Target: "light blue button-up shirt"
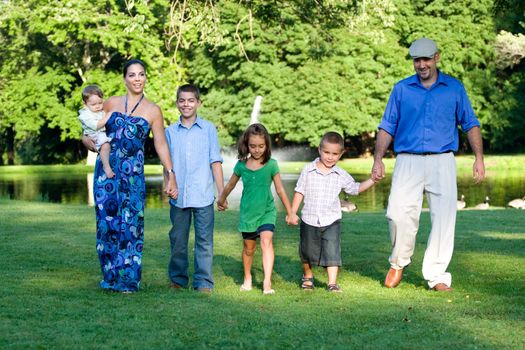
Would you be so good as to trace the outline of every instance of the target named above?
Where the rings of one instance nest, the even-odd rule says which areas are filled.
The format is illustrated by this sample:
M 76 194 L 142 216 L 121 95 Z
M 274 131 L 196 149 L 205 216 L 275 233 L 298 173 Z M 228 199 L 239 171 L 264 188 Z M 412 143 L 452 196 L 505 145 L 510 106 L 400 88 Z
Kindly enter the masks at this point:
M 220 154 L 220 148 L 216 129 L 213 124 L 197 116 L 195 123 L 189 129 L 181 123 L 180 118 L 176 123 L 169 126 L 165 132 L 179 191 L 178 198 L 174 200 L 170 198 L 170 203 L 180 208 L 197 207 L 204 207 L 213 203 L 215 197 L 214 192 L 214 179 L 211 166 L 213 162 L 222 162 L 223 160 Z
M 458 124 L 466 132 L 479 124 L 465 90 L 460 81 L 456 79 L 438 71 L 438 80 L 428 89 L 421 84 L 418 76 L 414 75 L 399 82 L 395 85 L 391 94 L 379 127 L 394 137 L 394 152 L 423 153 L 431 152 L 436 153 L 451 151 L 457 151 L 459 143 Z

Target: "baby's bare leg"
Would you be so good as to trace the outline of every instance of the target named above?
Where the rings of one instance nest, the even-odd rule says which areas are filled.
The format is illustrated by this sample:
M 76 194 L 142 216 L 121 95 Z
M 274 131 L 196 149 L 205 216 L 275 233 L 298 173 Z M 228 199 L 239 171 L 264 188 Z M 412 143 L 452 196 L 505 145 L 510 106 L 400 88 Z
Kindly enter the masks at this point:
M 107 178 L 113 178 L 115 175 L 111 168 L 109 161 L 110 145 L 107 141 L 106 143 L 102 144 L 99 151 L 100 156 L 103 167 L 103 169 L 105 173 Z

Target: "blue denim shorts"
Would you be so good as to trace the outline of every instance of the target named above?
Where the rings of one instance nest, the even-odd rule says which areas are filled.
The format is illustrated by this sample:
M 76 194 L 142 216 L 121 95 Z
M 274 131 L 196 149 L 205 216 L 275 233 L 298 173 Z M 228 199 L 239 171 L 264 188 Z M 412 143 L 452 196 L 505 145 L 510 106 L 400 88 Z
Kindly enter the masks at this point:
M 299 254 L 302 262 L 312 265 L 325 267 L 338 266 L 342 266 L 341 255 L 340 231 L 341 232 L 340 220 L 338 220 L 333 223 L 324 227 L 315 227 L 302 222 L 300 225 L 300 235 Z
M 257 240 L 257 238 L 259 238 L 261 232 L 268 231 L 274 232 L 275 228 L 275 224 L 264 224 L 260 226 L 259 226 L 255 232 L 242 232 L 243 239 L 246 240 Z

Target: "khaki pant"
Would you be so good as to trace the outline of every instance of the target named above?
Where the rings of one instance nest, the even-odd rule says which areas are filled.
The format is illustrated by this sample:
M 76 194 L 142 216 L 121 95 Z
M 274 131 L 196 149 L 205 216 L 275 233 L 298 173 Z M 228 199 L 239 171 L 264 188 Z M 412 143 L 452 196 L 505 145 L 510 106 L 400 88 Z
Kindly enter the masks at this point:
M 426 194 L 429 205 L 432 227 L 428 240 L 422 267 L 423 276 L 428 282 L 430 289 L 439 283 L 444 283 L 451 287 L 451 274 L 446 271 L 453 254 L 457 201 L 456 166 L 453 152 L 434 155 L 423 155 L 401 154 L 397 156 L 393 177 L 387 212 L 386 216 L 389 222 L 391 241 L 393 247 L 389 262 L 393 268 L 402 268 L 410 264 L 415 245 L 424 193 Z

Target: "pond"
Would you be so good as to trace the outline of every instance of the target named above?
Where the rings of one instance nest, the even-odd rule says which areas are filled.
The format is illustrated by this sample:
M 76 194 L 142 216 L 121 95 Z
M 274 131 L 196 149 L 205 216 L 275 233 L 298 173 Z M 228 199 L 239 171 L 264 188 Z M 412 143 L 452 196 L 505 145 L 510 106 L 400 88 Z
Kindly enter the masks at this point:
M 0 198 L 33 201 L 39 201 L 68 204 L 87 204 L 92 203 L 91 186 L 93 179 L 93 174 L 72 174 L 67 172 L 41 174 L 0 174 Z M 491 206 L 504 207 L 511 199 L 524 197 L 525 193 L 525 177 L 522 172 L 514 171 L 489 172 L 487 180 L 479 185 L 475 185 L 469 176 L 458 176 L 458 196 L 464 194 L 467 207 L 472 207 L 484 200 L 485 196 L 489 196 Z M 387 205 L 391 179 L 389 175 L 386 180 L 378 184 L 368 191 L 358 196 L 353 196 L 349 199 L 356 204 L 361 212 L 370 212 L 383 211 Z M 162 176 L 146 176 L 146 190 L 147 194 L 146 203 L 146 208 L 168 208 L 169 204 L 166 197 L 162 193 Z M 293 192 L 298 176 L 294 174 L 282 174 L 283 183 L 289 197 L 293 197 Z M 240 182 L 229 198 L 230 209 L 238 209 L 243 184 Z M 354 174 L 355 179 L 359 181 L 367 179 L 369 174 Z M 274 195 L 278 209 L 283 210 L 282 205 L 274 191 Z

